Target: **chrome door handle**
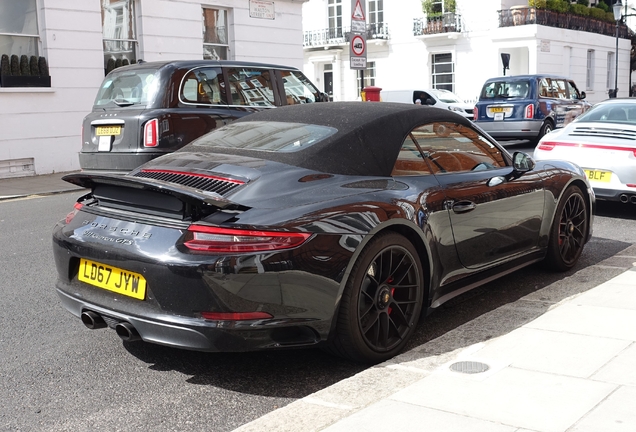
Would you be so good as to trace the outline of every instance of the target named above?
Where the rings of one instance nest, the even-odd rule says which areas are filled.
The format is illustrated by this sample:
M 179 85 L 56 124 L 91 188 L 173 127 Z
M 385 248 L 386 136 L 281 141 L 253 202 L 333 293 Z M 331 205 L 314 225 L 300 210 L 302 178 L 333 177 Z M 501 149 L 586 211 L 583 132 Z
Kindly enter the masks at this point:
M 454 204 L 453 204 L 452 208 L 454 212 L 459 214 L 464 213 L 470 212 L 476 208 L 476 204 L 474 202 L 468 201 L 461 201 Z

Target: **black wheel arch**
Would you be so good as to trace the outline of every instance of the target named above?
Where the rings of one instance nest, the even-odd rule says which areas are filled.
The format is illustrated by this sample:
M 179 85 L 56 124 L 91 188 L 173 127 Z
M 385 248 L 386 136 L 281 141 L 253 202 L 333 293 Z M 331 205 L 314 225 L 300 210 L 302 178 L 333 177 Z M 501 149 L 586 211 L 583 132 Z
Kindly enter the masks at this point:
M 393 232 L 401 235 L 413 244 L 417 252 L 421 262 L 425 280 L 427 284 L 424 288 L 425 292 L 424 302 L 422 306 L 423 311 L 427 310 L 430 306 L 431 296 L 432 270 L 433 264 L 432 257 L 434 256 L 431 250 L 434 246 L 426 239 L 425 234 L 415 223 L 401 219 L 390 220 L 378 225 L 365 236 L 358 246 L 347 266 L 340 284 L 330 328 L 328 339 L 330 339 L 334 334 L 339 313 L 343 293 L 348 280 L 351 276 L 352 269 L 366 246 L 370 242 L 380 234 L 387 232 Z

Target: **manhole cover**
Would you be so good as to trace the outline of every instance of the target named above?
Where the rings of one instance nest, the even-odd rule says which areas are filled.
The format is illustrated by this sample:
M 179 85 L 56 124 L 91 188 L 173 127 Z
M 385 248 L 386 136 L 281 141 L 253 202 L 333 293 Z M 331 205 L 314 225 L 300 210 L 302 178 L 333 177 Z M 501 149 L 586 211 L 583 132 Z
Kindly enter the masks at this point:
M 450 365 L 450 369 L 455 372 L 458 372 L 468 374 L 473 374 L 485 372 L 489 369 L 488 365 L 484 363 L 471 361 L 460 361 L 462 362 L 457 362 Z

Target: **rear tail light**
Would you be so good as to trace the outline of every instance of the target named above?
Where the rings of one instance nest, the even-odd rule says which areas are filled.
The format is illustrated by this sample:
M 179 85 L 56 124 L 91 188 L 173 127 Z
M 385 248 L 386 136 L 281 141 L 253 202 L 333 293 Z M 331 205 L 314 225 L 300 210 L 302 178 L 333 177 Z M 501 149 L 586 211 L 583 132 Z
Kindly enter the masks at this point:
M 473 120 L 478 120 L 478 109 L 476 105 L 473 110 Z
M 534 105 L 532 104 L 530 104 L 525 107 L 525 118 L 528 119 L 533 119 L 534 117 Z
M 65 219 L 65 223 L 68 224 L 69 224 L 81 209 L 82 209 L 83 205 L 79 203 L 75 203 L 74 206 L 74 210 L 68 213 Z
M 541 150 L 548 151 L 550 151 L 554 149 L 557 144 L 558 143 L 545 141 L 540 143 L 537 148 Z
M 152 119 L 147 122 L 144 127 L 144 147 L 156 147 L 158 144 L 158 119 Z
M 193 224 L 189 226 L 183 245 L 192 251 L 202 253 L 214 253 L 218 254 L 272 251 L 294 248 L 302 244 L 310 237 L 312 233 L 265 231 L 232 229 Z

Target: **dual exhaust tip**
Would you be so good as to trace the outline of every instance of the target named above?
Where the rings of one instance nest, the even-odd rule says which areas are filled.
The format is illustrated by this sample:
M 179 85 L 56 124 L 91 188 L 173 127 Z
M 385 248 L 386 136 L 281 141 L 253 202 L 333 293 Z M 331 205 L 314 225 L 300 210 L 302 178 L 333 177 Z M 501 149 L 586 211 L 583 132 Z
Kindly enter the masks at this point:
M 633 195 L 621 194 L 619 198 L 622 203 L 627 203 L 629 202 L 633 204 L 636 204 L 636 195 Z
M 115 330 L 117 334 L 123 341 L 130 342 L 141 340 L 141 338 L 139 334 L 132 324 L 125 322 L 118 322 L 115 326 Z M 92 330 L 104 328 L 108 327 L 108 325 L 102 316 L 95 312 L 91 311 L 83 311 L 80 317 L 86 327 Z

